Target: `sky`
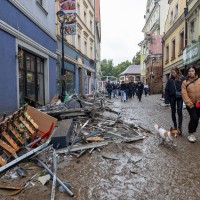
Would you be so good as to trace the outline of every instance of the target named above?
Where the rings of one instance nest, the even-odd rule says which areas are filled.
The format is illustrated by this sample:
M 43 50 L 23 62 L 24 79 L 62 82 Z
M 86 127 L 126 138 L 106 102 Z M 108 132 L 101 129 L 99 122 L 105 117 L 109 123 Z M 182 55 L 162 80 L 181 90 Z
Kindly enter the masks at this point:
M 115 66 L 120 63 L 127 60 L 132 61 L 132 59 L 135 55 L 140 49 L 138 45 L 143 39 L 144 35 L 142 32 L 145 22 L 144 18 L 146 5 L 147 0 L 101 0 L 101 32 L 102 36 L 101 47 L 101 59 L 112 59 Z

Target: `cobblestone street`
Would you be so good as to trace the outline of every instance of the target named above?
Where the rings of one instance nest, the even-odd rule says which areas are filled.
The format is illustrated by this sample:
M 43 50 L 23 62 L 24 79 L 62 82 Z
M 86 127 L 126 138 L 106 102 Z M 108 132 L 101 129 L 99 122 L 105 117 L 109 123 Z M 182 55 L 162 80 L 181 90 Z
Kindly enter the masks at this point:
M 136 98 L 123 103 L 118 99 L 110 99 L 115 102 L 112 107 L 115 111 L 120 111 L 123 119 L 130 123 L 137 124 L 151 131 L 143 141 L 128 143 L 118 143 L 120 149 L 113 143 L 101 149 L 101 153 L 96 150 L 90 155 L 86 154 L 82 156 L 78 163 L 74 156 L 59 165 L 58 176 L 70 182 L 75 195 L 73 199 L 82 200 L 200 200 L 200 160 L 198 159 L 200 150 L 199 139 L 197 136 L 197 142 L 193 144 L 189 143 L 186 136 L 179 136 L 176 141 L 177 147 L 173 148 L 167 146 L 159 145 L 159 140 L 154 129 L 154 123 L 157 123 L 165 129 L 169 129 L 172 124 L 170 117 L 170 107 L 163 107 L 159 104 L 163 101 L 160 100 L 161 95 L 151 95 L 153 96 L 144 97 L 140 103 Z M 44 193 L 37 194 L 37 187 L 29 194 L 27 192 L 23 199 L 48 199 L 50 194 Z M 118 156 L 119 160 L 105 159 L 101 157 L 102 153 L 112 153 Z M 188 114 L 186 110 L 183 110 L 184 116 L 184 123 L 183 134 L 187 133 Z M 58 193 L 56 199 L 62 200 L 71 199 L 64 193 Z M 130 157 L 134 162 L 127 162 Z M 34 198 L 32 195 L 34 192 Z

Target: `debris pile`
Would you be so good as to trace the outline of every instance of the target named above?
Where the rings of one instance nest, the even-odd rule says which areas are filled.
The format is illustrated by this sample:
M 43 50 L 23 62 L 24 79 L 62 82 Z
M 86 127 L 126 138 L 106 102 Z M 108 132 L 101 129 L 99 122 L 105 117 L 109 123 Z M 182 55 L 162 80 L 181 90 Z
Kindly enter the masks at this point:
M 88 97 L 87 99 L 80 98 L 74 95 L 62 104 L 59 100 L 48 105 L 36 108 L 25 106 L 10 117 L 4 120 L 1 124 L 1 133 L 0 146 L 1 150 L 0 163 L 0 172 L 5 172 L 1 174 L 0 185 L 0 190 L 7 191 L 2 196 L 15 195 L 30 188 L 39 187 L 51 182 L 51 199 L 55 199 L 56 192 L 66 192 L 69 196 L 73 196 L 71 184 L 56 175 L 60 163 L 68 162 L 68 157 L 74 156 L 78 159 L 85 154 L 91 154 L 96 151 L 100 151 L 105 146 L 113 143 L 126 155 L 118 144 L 121 143 L 129 143 L 144 139 L 148 131 L 136 125 L 126 123 L 120 119 L 120 113 L 108 107 L 112 102 L 106 101 L 103 96 Z M 108 159 L 119 159 L 115 156 L 102 154 L 102 157 Z M 112 113 L 113 117 L 106 117 L 105 112 Z

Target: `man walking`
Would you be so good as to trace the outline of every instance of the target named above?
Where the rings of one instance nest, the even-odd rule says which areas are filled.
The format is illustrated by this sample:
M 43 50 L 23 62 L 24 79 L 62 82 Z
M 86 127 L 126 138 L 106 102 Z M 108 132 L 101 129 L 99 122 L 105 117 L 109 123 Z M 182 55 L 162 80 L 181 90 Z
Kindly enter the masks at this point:
M 137 87 L 138 94 L 138 98 L 140 102 L 142 97 L 142 96 L 144 88 L 144 87 L 143 83 L 139 80 L 136 87 Z

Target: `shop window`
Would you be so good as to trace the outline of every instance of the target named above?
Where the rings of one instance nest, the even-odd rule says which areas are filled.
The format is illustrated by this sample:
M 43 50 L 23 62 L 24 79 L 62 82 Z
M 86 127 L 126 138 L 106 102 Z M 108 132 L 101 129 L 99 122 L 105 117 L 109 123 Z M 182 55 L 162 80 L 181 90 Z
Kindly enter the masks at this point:
M 27 101 L 31 100 L 38 103 L 43 105 L 45 100 L 44 97 L 44 60 L 33 54 L 24 51 L 24 57 L 23 61 L 19 61 L 19 90 L 20 102 L 20 106 L 22 106 Z

